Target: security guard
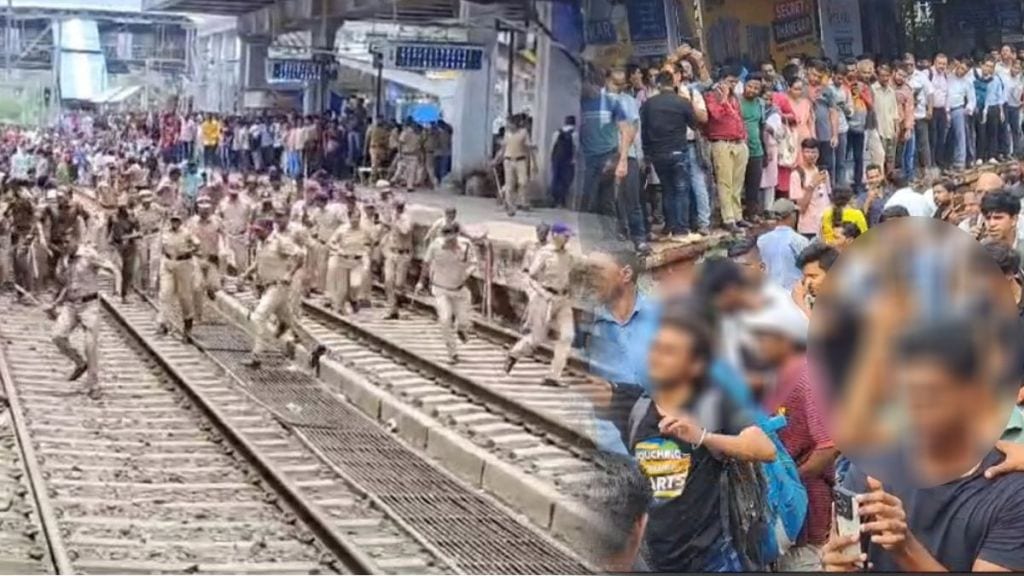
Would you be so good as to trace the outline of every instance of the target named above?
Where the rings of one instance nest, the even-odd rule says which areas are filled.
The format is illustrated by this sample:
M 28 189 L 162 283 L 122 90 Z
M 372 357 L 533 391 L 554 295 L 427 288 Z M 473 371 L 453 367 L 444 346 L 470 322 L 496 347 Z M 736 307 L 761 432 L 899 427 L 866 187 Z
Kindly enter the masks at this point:
M 362 207 L 363 211 L 361 225 L 367 235 L 367 249 L 368 257 L 361 284 L 357 294 L 361 307 L 371 308 L 371 293 L 373 285 L 373 281 L 383 264 L 383 255 L 382 246 L 386 230 L 382 222 L 377 204 L 373 202 L 365 202 Z
M 514 346 L 506 360 L 505 371 L 509 374 L 520 358 L 533 353 L 534 348 L 546 340 L 550 329 L 558 331 L 558 338 L 554 344 L 554 353 L 549 373 L 543 383 L 548 386 L 561 386 L 560 379 L 567 363 L 575 332 L 572 303 L 569 296 L 570 278 L 573 265 L 573 257 L 565 247 L 572 234 L 571 229 L 563 223 L 556 223 L 551 230 L 551 243 L 540 250 L 534 258 L 529 271 L 529 281 L 532 287 L 531 296 L 528 306 L 528 320 L 531 332 Z
M 423 130 L 420 136 L 422 153 L 420 165 L 421 171 L 417 181 L 422 182 L 429 182 L 432 189 L 438 188 L 438 181 L 436 173 L 436 158 L 438 145 L 437 128 L 432 126 Z
M 281 222 L 287 219 L 287 211 L 279 211 L 275 229 L 257 253 L 254 269 L 258 276 L 257 283 L 263 287 L 263 292 L 251 318 L 257 333 L 250 359 L 244 364 L 256 370 L 261 364 L 260 356 L 266 351 L 268 341 L 294 327 L 293 308 L 291 304 L 291 295 L 297 271 L 302 267 L 305 256 L 304 250 L 295 240 L 293 232 L 288 230 L 287 224 L 281 227 Z M 270 329 L 269 322 L 276 317 L 279 326 L 277 334 Z M 287 351 L 294 350 L 290 344 Z
M 405 198 L 396 196 L 391 204 L 393 212 L 384 243 L 384 278 L 388 307 L 387 319 L 399 320 L 398 305 L 398 290 L 404 289 L 408 275 L 409 266 L 411 262 L 413 245 L 413 221 L 405 209 Z
M 158 277 L 160 260 L 159 247 L 160 233 L 167 211 L 162 205 L 154 202 L 155 194 L 150 190 L 142 190 L 139 195 L 140 204 L 135 211 L 135 216 L 138 223 L 141 236 L 138 247 L 138 263 L 140 283 L 141 288 L 145 291 L 154 289 Z
M 310 285 L 316 293 L 326 293 L 327 287 L 327 268 L 329 257 L 327 242 L 333 234 L 346 220 L 346 210 L 339 201 L 329 202 L 329 195 L 321 190 L 314 198 L 314 205 L 307 209 L 306 217 L 311 235 L 308 251 Z
M 328 273 L 336 290 L 329 295 L 331 306 L 340 313 L 345 313 L 358 311 L 358 301 L 362 285 L 369 267 L 369 258 L 370 238 L 362 219 L 360 211 L 356 206 L 348 211 L 348 221 L 337 229 L 328 242 L 328 248 L 331 253 L 328 266 Z
M 204 296 L 212 301 L 220 287 L 220 262 L 225 252 L 224 223 L 216 216 L 212 215 L 213 205 L 209 197 L 200 196 L 197 201 L 197 215 L 192 218 L 188 227 L 193 236 L 199 240 L 199 248 L 196 254 L 197 259 L 196 264 L 193 306 L 195 319 L 202 323 Z
M 506 135 L 504 153 L 504 164 L 506 195 L 505 193 L 506 209 L 509 215 L 515 215 L 517 209 L 528 210 L 530 205 L 527 196 L 529 180 L 529 161 L 533 148 L 529 133 L 521 116 L 517 116 L 513 118 L 512 130 Z
M 105 269 L 115 276 L 115 286 L 121 288 L 120 272 L 112 263 L 101 257 L 92 246 L 80 246 L 77 238 L 72 236 L 67 241 L 64 253 L 58 266 L 58 274 L 64 287 L 53 304 L 45 309 L 47 314 L 56 318 L 53 334 L 53 341 L 60 353 L 73 362 L 75 368 L 67 380 L 76 382 L 83 374 L 88 373 L 87 381 L 88 393 L 93 398 L 98 392 L 98 373 L 99 289 L 99 271 Z M 81 327 L 85 333 L 84 356 L 70 344 L 70 336 L 76 327 Z M 59 307 L 59 313 L 54 311 Z
M 183 320 L 184 339 L 187 343 L 193 324 L 193 300 L 195 284 L 193 259 L 200 243 L 190 230 L 182 225 L 184 217 L 183 211 L 177 211 L 170 216 L 170 227 L 162 233 L 160 244 L 163 256 L 160 269 L 159 306 L 157 321 L 158 326 L 157 333 L 163 335 L 168 332 L 166 312 L 175 300 L 178 302 Z
M 467 283 L 477 269 L 477 258 L 475 249 L 471 242 L 459 236 L 458 225 L 448 224 L 441 231 L 442 237 L 435 240 L 428 248 L 423 261 L 421 276 L 416 288 L 417 293 L 423 290 L 426 279 L 430 278 L 432 294 L 435 298 L 435 305 L 443 336 L 448 352 L 449 359 L 452 364 L 459 363 L 456 336 L 465 343 L 468 339 L 466 330 L 470 324 L 471 296 Z
M 548 244 L 549 238 L 551 231 L 551 226 L 545 222 L 541 222 L 536 227 L 536 241 L 529 243 L 524 252 L 521 269 L 521 288 L 531 302 L 534 297 L 533 283 L 531 282 L 529 273 L 536 254 Z M 525 334 L 529 333 L 530 329 L 529 306 L 523 318 L 521 331 Z

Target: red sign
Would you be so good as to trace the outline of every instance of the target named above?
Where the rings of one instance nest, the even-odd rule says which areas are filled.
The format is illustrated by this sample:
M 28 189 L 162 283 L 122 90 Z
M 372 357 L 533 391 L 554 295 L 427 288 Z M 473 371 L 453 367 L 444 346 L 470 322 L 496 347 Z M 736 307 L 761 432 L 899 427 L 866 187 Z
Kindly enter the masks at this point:
M 780 2 L 775 5 L 775 20 L 780 21 L 794 19 L 809 15 L 811 12 L 810 0 L 787 0 Z

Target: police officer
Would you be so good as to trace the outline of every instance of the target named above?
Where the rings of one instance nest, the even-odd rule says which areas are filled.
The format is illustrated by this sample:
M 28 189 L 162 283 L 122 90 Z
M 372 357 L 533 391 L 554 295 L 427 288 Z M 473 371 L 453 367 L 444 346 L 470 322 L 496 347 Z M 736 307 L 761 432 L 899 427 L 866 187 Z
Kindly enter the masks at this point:
M 533 291 L 533 284 L 530 280 L 530 276 L 529 272 L 535 257 L 538 252 L 548 244 L 551 231 L 551 225 L 541 221 L 535 228 L 536 240 L 528 244 L 524 252 L 521 269 L 521 287 L 523 291 L 527 296 L 529 301 L 534 298 Z M 529 307 L 528 306 L 526 312 L 523 316 L 522 329 L 524 334 L 530 331 Z
M 261 365 L 260 357 L 266 350 L 268 341 L 290 329 L 294 330 L 294 319 L 291 299 L 296 273 L 301 269 L 305 256 L 304 249 L 296 242 L 293 231 L 288 230 L 286 211 L 280 211 L 275 229 L 257 253 L 254 269 L 258 276 L 257 283 L 264 288 L 258 304 L 251 316 L 257 335 L 250 358 L 244 365 L 254 369 Z M 270 328 L 269 322 L 276 317 L 279 327 L 276 335 Z M 288 348 L 289 354 L 294 349 L 290 342 Z
M 240 182 L 234 182 L 229 186 L 227 195 L 221 202 L 217 209 L 217 215 L 223 224 L 227 244 L 233 259 L 232 263 L 236 270 L 243 271 L 249 267 L 249 229 L 252 219 L 253 208 L 250 200 L 242 195 L 242 187 Z M 226 272 L 228 262 L 223 262 L 221 268 L 221 273 Z
M 377 117 L 375 122 L 367 136 L 371 167 L 371 180 L 376 181 L 384 176 L 389 153 L 389 149 L 390 131 L 384 124 L 383 118 Z
M 572 303 L 569 296 L 570 278 L 574 259 L 565 247 L 572 234 L 571 229 L 563 223 L 556 223 L 551 230 L 551 243 L 540 250 L 534 258 L 529 271 L 529 281 L 532 287 L 528 309 L 529 333 L 514 346 L 506 360 L 505 370 L 508 374 L 522 357 L 532 354 L 535 347 L 545 341 L 550 330 L 557 330 L 558 338 L 554 344 L 554 352 L 549 374 L 544 380 L 544 385 L 560 387 L 560 379 L 567 363 L 575 333 Z
M 150 190 L 142 190 L 139 195 L 140 205 L 136 208 L 135 215 L 141 235 L 138 246 L 138 265 L 140 272 L 140 287 L 146 291 L 154 289 L 159 272 L 160 256 L 159 249 L 160 233 L 167 211 L 162 205 L 154 202 L 154 193 Z
M 509 215 L 515 215 L 517 209 L 525 210 L 529 208 L 527 189 L 529 182 L 529 159 L 533 151 L 533 147 L 528 130 L 522 117 L 517 115 L 513 119 L 512 130 L 506 135 L 504 153 L 504 164 L 506 193 L 505 197 L 506 209 Z
M 139 222 L 134 214 L 130 211 L 127 198 L 120 198 L 116 211 L 107 222 L 106 242 L 116 251 L 120 259 L 122 284 L 120 294 L 122 301 L 126 301 L 128 292 L 134 284 L 134 276 L 138 251 L 138 243 L 141 235 Z
M 89 222 L 89 215 L 77 202 L 73 202 L 68 190 L 56 190 L 56 206 L 48 207 L 43 212 L 42 223 L 49 225 L 49 240 L 43 243 L 43 247 L 50 253 L 50 271 L 51 277 L 55 277 L 56 265 L 65 254 L 67 245 L 72 239 L 80 243 L 85 229 Z
M 477 268 L 477 258 L 475 248 L 467 239 L 460 237 L 458 225 L 448 224 L 441 231 L 442 236 L 434 241 L 428 248 L 423 263 L 421 276 L 416 288 L 417 293 L 423 290 L 426 279 L 430 278 L 432 294 L 435 298 L 435 306 L 450 362 L 455 365 L 459 361 L 456 336 L 464 342 L 468 339 L 466 330 L 470 324 L 471 296 L 467 283 Z
M 330 296 L 331 306 L 340 313 L 345 313 L 358 311 L 360 291 L 369 267 L 369 257 L 370 239 L 358 207 L 350 207 L 348 214 L 348 221 L 337 229 L 328 242 L 328 247 L 331 252 L 328 267 L 328 273 L 336 290 Z
M 195 319 L 202 323 L 204 296 L 212 301 L 220 287 L 220 263 L 224 250 L 225 243 L 223 222 L 213 214 L 213 204 L 207 196 L 200 196 L 197 201 L 197 215 L 190 220 L 188 228 L 192 235 L 199 240 L 199 248 L 196 254 L 195 285 L 193 302 Z
M 306 212 L 306 217 L 311 234 L 311 240 L 308 250 L 310 284 L 314 291 L 325 294 L 327 290 L 327 268 L 329 257 L 327 242 L 333 234 L 346 220 L 346 210 L 339 201 L 330 202 L 328 194 L 321 190 L 315 197 L 313 206 L 309 207 Z
M 407 190 L 412 191 L 419 183 L 417 179 L 421 173 L 421 164 L 422 142 L 417 128 L 411 121 L 403 130 L 399 138 L 399 158 L 397 171 L 394 178 L 396 182 L 404 182 Z
M 395 320 L 399 319 L 398 306 L 398 290 L 404 289 L 412 256 L 413 242 L 413 221 L 405 209 L 405 197 L 396 196 L 391 204 L 393 212 L 384 242 L 384 278 L 388 307 L 387 319 Z
M 177 211 L 170 216 L 170 227 L 162 233 L 160 245 L 163 254 L 160 270 L 159 307 L 157 319 L 158 333 L 162 335 L 168 332 L 166 313 L 174 301 L 178 302 L 183 320 L 184 338 L 187 342 L 193 325 L 193 300 L 195 284 L 193 259 L 200 243 L 190 230 L 182 225 L 184 217 L 183 211 Z
M 75 368 L 67 380 L 76 381 L 88 372 L 87 383 L 90 397 L 97 395 L 98 375 L 99 287 L 99 270 L 106 269 L 115 276 L 115 284 L 119 289 L 121 285 L 120 271 L 111 263 L 103 258 L 90 246 L 80 246 L 78 238 L 73 236 L 68 239 L 58 269 L 58 274 L 64 287 L 53 304 L 44 310 L 52 317 L 57 317 L 53 332 L 53 341 L 60 353 L 73 362 Z M 84 356 L 70 344 L 70 336 L 77 327 L 81 327 L 85 333 Z
M 358 294 L 361 307 L 371 308 L 371 293 L 373 285 L 373 280 L 383 265 L 383 258 L 382 245 L 386 229 L 382 222 L 377 204 L 373 202 L 367 202 L 362 205 L 363 213 L 361 224 L 367 235 L 367 259 Z

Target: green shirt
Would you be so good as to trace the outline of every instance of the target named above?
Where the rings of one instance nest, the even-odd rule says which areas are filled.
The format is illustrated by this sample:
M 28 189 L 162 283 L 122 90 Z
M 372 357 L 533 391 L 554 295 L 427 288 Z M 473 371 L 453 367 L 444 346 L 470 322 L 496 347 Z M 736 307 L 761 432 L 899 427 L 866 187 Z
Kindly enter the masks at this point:
M 763 105 L 760 99 L 749 100 L 745 98 L 741 98 L 741 107 L 742 117 L 748 133 L 748 142 L 749 156 L 752 158 L 759 158 L 763 157 L 765 153 L 762 138 L 762 126 L 764 118 L 764 110 Z
M 1015 406 L 1001 438 L 1002 440 L 1018 444 L 1024 444 L 1024 409 Z

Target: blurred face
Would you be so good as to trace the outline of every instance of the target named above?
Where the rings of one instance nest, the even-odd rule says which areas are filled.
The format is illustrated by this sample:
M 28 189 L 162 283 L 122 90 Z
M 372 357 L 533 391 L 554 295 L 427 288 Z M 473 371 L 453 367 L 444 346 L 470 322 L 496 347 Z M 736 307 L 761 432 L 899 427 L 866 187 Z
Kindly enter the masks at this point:
M 633 282 L 633 273 L 630 268 L 621 266 L 611 256 L 603 255 L 596 255 L 591 258 L 592 284 L 594 290 L 599 301 L 605 304 L 609 304 L 617 299 L 628 289 L 632 288 Z
M 689 60 L 685 60 L 680 63 L 680 68 L 683 81 L 689 81 L 693 79 L 694 75 L 693 65 L 691 64 Z
M 961 61 L 957 61 L 954 66 L 954 71 L 957 76 L 964 76 L 968 72 L 968 68 L 967 64 Z
M 998 212 L 992 212 L 985 216 L 986 230 L 988 237 L 993 240 L 1010 240 L 1015 236 L 1016 230 L 1017 216 Z
M 182 222 L 180 218 L 172 218 L 170 221 L 171 229 L 177 231 L 181 226 Z
M 770 332 L 755 332 L 755 354 L 760 361 L 771 367 L 778 367 L 789 357 L 791 349 L 791 345 L 787 338 L 781 335 Z
M 734 259 L 736 263 L 743 267 L 744 274 L 748 282 L 753 286 L 757 286 L 761 285 L 766 267 L 760 258 L 756 250 L 753 250 L 749 253 Z
M 560 250 L 564 248 L 567 243 L 569 239 L 569 236 L 564 234 L 553 234 L 552 237 L 552 242 L 555 247 Z
M 1013 49 L 1009 46 L 1003 46 L 1000 51 L 1000 56 L 1004 61 L 1009 60 L 1014 57 Z
M 963 435 L 964 426 L 969 419 L 964 411 L 978 405 L 977 390 L 979 386 L 961 382 L 938 362 L 927 357 L 899 363 L 897 369 L 897 380 L 906 392 L 907 407 L 910 425 L 917 438 L 928 446 L 934 446 L 944 438 Z
M 936 203 L 942 206 L 947 206 L 952 200 L 952 192 L 948 190 L 943 186 L 938 184 L 933 187 L 933 195 Z
M 906 73 L 902 70 L 896 70 L 893 76 L 893 80 L 896 86 L 903 86 L 906 81 Z
M 833 245 L 840 251 L 846 249 L 849 245 L 853 243 L 854 239 L 846 236 L 845 232 L 843 227 L 836 227 L 834 230 L 834 241 Z
M 819 262 L 812 262 L 803 267 L 803 280 L 810 294 L 815 297 L 819 294 L 827 276 L 826 271 L 821 267 Z
M 877 74 L 879 83 L 883 85 L 888 85 L 888 84 L 892 78 L 892 72 L 887 68 L 880 68 Z
M 987 61 L 981 66 L 982 75 L 985 77 L 991 77 L 994 72 L 994 65 L 991 61 Z
M 763 88 L 762 82 L 757 80 L 752 80 L 747 82 L 744 86 L 744 97 L 750 100 L 757 98 L 760 95 Z
M 627 86 L 627 80 L 624 72 L 614 72 L 609 78 L 607 88 L 609 92 L 616 94 L 621 93 Z
M 809 68 L 807 75 L 809 83 L 813 86 L 820 85 L 824 77 L 822 73 L 814 68 Z
M 761 65 L 761 72 L 764 77 L 770 79 L 774 77 L 776 72 L 773 63 L 766 63 Z
M 884 178 L 881 170 L 877 169 L 871 169 L 866 172 L 866 180 L 869 187 L 873 188 L 877 188 L 881 187 L 884 181 Z
M 680 383 L 691 382 L 702 374 L 704 369 L 704 363 L 695 359 L 693 355 L 693 337 L 688 333 L 680 329 L 669 327 L 665 327 L 659 330 L 651 346 L 648 361 L 650 377 L 656 387 L 662 388 Z
M 1011 74 L 1014 76 L 1019 76 L 1022 71 L 1022 66 L 1020 60 L 1014 60 L 1011 66 Z

